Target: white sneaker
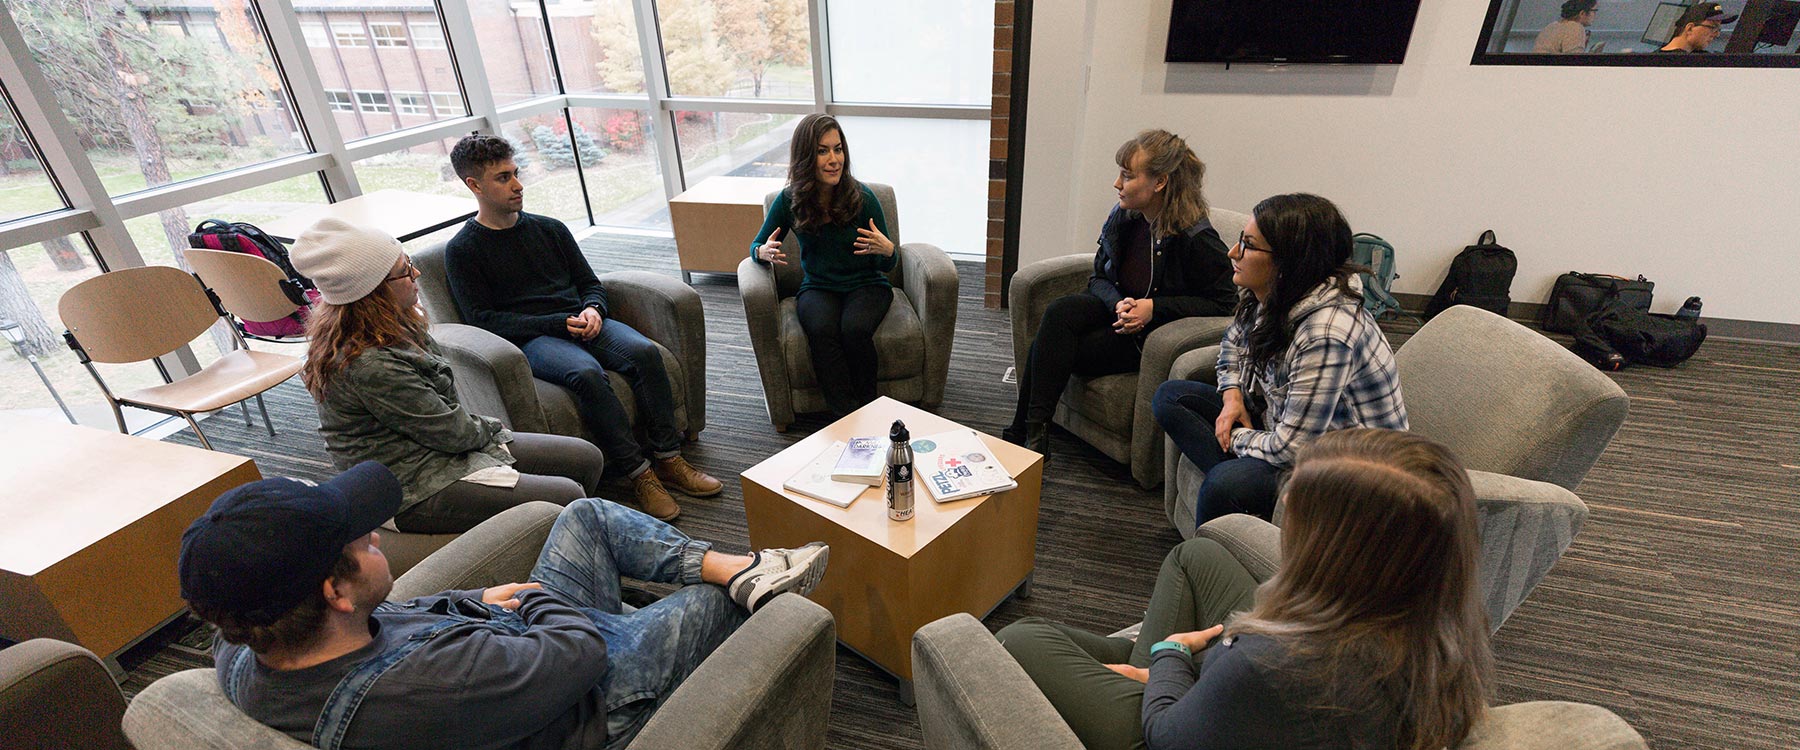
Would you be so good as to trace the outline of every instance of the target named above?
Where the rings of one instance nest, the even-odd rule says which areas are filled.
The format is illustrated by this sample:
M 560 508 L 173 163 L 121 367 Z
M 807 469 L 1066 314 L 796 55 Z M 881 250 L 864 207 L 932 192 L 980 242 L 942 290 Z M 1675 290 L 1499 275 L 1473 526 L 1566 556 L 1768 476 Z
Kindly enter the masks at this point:
M 796 549 L 766 549 L 756 553 L 750 565 L 731 578 L 726 586 L 728 594 L 734 601 L 752 613 L 780 594 L 792 591 L 803 596 L 814 590 L 826 570 L 829 548 L 823 542 L 813 542 Z

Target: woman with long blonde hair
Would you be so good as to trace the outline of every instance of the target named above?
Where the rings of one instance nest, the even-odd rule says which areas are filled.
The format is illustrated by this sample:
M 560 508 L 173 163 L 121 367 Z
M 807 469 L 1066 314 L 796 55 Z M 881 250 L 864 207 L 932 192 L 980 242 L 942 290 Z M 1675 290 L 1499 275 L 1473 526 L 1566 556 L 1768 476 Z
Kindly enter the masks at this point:
M 339 471 L 370 459 L 386 465 L 402 482 L 405 498 L 392 523 L 402 532 L 459 533 L 512 506 L 539 500 L 565 504 L 594 493 L 604 465 L 601 452 L 588 441 L 566 436 L 511 432 L 496 418 L 471 414 L 458 401 L 452 372 L 418 305 L 417 271 L 394 238 L 335 219 L 323 219 L 298 237 L 290 256 L 296 268 L 315 282 L 322 296 L 308 320 L 309 350 L 301 379 L 318 404 L 321 434 Z
M 1237 300 L 1225 243 L 1208 219 L 1208 208 L 1202 189 L 1205 165 L 1180 137 L 1162 130 L 1145 130 L 1120 146 L 1114 157 L 1121 170 L 1113 185 L 1119 199 L 1100 232 L 1092 275 L 1085 290 L 1050 302 L 1020 373 L 1016 414 L 1002 435 L 1008 440 L 1048 456 L 1048 424 L 1072 374 L 1097 376 L 1138 371 L 1144 339 L 1159 326 L 1184 317 L 1229 315 Z
M 999 638 L 1090 750 L 1113 748 L 1391 748 L 1431 750 L 1459 745 L 1485 712 L 1492 682 L 1488 622 L 1477 585 L 1479 544 L 1474 494 L 1465 470 L 1449 450 L 1412 432 L 1359 428 L 1325 434 L 1303 450 L 1286 491 L 1279 570 L 1262 585 L 1216 541 L 1201 537 L 1181 544 L 1165 559 L 1137 642 L 1103 637 L 1042 620 L 1025 619 L 1000 631 Z

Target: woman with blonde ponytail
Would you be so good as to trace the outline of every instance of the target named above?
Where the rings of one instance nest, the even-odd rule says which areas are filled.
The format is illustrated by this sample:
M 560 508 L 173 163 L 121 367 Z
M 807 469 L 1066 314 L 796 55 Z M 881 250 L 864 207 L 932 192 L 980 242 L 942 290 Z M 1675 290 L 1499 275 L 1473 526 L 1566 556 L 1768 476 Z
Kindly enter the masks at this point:
M 1182 543 L 1164 560 L 1138 640 L 1108 638 L 1031 617 L 1002 629 L 998 637 L 1089 750 L 1140 748 L 1350 748 L 1432 750 L 1460 745 L 1484 714 L 1493 683 L 1488 623 L 1478 587 L 1479 541 L 1474 493 L 1462 464 L 1448 449 L 1412 432 L 1359 428 L 1328 433 L 1303 448 L 1286 491 L 1279 570 L 1262 585 L 1219 542 L 1203 537 Z
M 1237 301 L 1226 244 L 1210 223 L 1202 188 L 1205 166 L 1180 137 L 1162 130 L 1147 130 L 1121 145 L 1114 157 L 1121 170 L 1113 185 L 1119 199 L 1100 232 L 1093 273 L 1085 291 L 1057 299 L 1048 305 L 1019 380 L 1019 395 L 1013 423 L 1004 430 L 1005 439 L 1048 455 L 1047 425 L 1071 375 L 1097 376 L 1138 371 L 1144 338 L 1159 326 L 1187 316 L 1229 316 Z

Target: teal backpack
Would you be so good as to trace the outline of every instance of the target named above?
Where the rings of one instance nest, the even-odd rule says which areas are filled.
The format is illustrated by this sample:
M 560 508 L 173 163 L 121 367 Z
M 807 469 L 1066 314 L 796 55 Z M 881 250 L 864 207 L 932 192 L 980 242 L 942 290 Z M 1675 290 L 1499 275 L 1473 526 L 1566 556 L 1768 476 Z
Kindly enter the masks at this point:
M 1398 278 L 1394 247 L 1379 236 L 1368 233 L 1358 233 L 1353 236 L 1354 244 L 1352 259 L 1354 263 L 1370 268 L 1370 272 L 1361 273 L 1363 285 L 1363 305 L 1374 317 L 1379 318 L 1391 311 L 1400 311 L 1400 305 L 1391 292 L 1393 280 Z

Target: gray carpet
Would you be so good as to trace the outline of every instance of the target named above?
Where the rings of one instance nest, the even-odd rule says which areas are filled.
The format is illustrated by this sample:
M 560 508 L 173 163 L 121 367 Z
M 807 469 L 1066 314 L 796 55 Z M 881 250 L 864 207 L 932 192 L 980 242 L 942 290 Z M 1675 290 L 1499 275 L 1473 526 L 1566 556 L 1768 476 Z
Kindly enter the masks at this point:
M 1614 376 L 1632 398 L 1630 418 L 1580 489 L 1593 515 L 1564 558 L 1496 637 L 1500 701 L 1569 700 L 1600 704 L 1620 714 L 1659 748 L 1794 748 L 1800 744 L 1800 494 L 1800 348 L 1712 341 L 1680 369 L 1630 369 Z M 1056 461 L 1045 476 L 1034 598 L 1002 604 L 986 622 L 991 629 L 1034 614 L 1106 633 L 1139 620 L 1161 558 L 1180 538 L 1164 521 L 1160 493 L 1137 489 L 1126 470 L 1064 432 L 1052 436 Z M 739 299 L 731 277 L 695 275 L 709 322 L 709 426 L 688 454 L 695 464 L 728 481 L 724 496 L 686 502 L 678 527 L 735 549 L 747 544 L 737 473 L 827 423 L 822 417 L 803 418 L 787 434 L 774 433 L 767 420 Z M 963 263 L 960 320 L 943 414 L 995 433 L 1009 417 L 1015 389 L 998 380 L 1012 358 L 1006 311 L 982 309 L 981 268 Z M 308 394 L 292 381 L 271 392 L 268 405 L 282 434 L 272 440 L 228 412 L 204 423 L 210 438 L 222 449 L 255 457 L 265 476 L 323 477 L 329 473 Z M 891 680 L 840 648 L 830 748 L 920 748 L 916 715 L 896 701 Z M 204 634 L 188 620 L 171 626 L 122 659 L 130 671 L 128 693 L 171 671 L 207 665 Z M 675 275 L 669 241 L 601 235 L 583 244 L 598 271 L 635 268 Z M 1396 345 L 1415 327 L 1398 322 L 1386 327 Z M 621 485 L 607 494 L 630 497 Z

